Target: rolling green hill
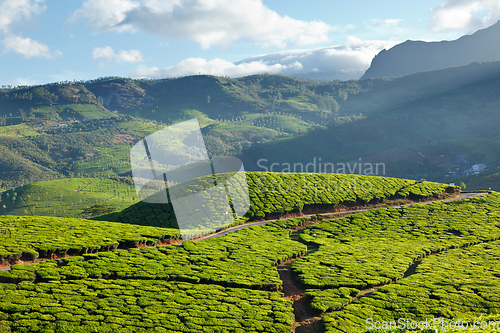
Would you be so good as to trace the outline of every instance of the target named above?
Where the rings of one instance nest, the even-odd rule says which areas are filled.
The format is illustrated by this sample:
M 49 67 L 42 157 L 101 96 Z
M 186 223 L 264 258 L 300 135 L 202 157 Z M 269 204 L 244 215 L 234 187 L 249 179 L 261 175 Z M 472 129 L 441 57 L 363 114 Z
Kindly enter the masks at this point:
M 364 205 L 383 202 L 386 198 L 418 200 L 438 196 L 443 193 L 453 194 L 458 188 L 443 184 L 400 179 L 357 175 L 327 174 L 246 172 L 251 202 L 250 210 L 239 223 L 249 220 L 256 220 L 266 218 L 274 218 L 283 214 L 294 214 L 304 211 L 317 209 L 331 211 L 341 207 Z M 71 178 L 37 182 L 0 192 L 0 214 L 5 215 L 32 216 L 50 216 L 72 218 L 90 218 L 107 221 L 172 228 L 177 228 L 177 223 L 171 204 L 153 204 L 139 201 L 131 177 L 110 176 L 95 178 Z
M 135 192 L 132 179 L 115 177 L 113 178 L 71 178 L 37 182 L 6 191 L 0 192 L 0 205 L 1 213 L 5 215 L 57 216 L 62 217 L 89 217 L 89 214 L 84 212 L 85 209 L 97 205 L 103 205 L 115 210 L 122 210 L 139 201 Z
M 221 155 L 238 155 L 250 146 L 304 134 L 312 128 L 324 126 L 326 116 L 333 114 L 338 110 L 338 104 L 331 94 L 321 91 L 315 92 L 316 82 L 276 76 L 265 75 L 245 78 L 240 80 L 207 76 L 198 76 L 169 80 L 145 81 L 115 78 L 98 80 L 81 83 L 62 83 L 0 90 L 0 148 L 5 152 L 0 157 L 0 186 L 6 188 L 36 181 L 73 175 L 93 176 L 99 173 L 127 175 L 130 171 L 126 150 L 139 139 L 169 124 L 197 117 L 203 129 L 209 153 Z
M 177 239 L 179 234 L 176 217 L 171 204 L 154 204 L 138 201 L 130 178 L 117 178 L 78 178 L 47 181 L 34 183 L 1 193 L 0 206 L 3 210 L 3 216 L 0 222 L 0 235 L 2 247 L 0 253 L 0 259 L 18 258 L 37 252 L 36 258 L 42 250 L 42 257 L 49 257 L 47 251 L 60 253 L 75 252 L 84 244 L 101 244 L 89 246 L 91 248 L 121 244 L 136 238 L 142 241 Z M 417 201 L 424 199 L 450 196 L 458 193 L 458 189 L 449 185 L 400 179 L 354 175 L 346 175 L 246 172 L 250 198 L 250 210 L 237 224 L 250 220 L 273 219 L 280 215 L 292 215 L 314 211 L 319 212 L 333 211 L 372 204 L 391 203 L 390 199 L 399 199 L 406 198 Z M 86 217 L 85 209 L 97 205 L 117 209 L 118 212 L 100 216 L 90 219 L 74 219 L 74 217 Z M 197 234 L 197 221 L 193 221 L 193 234 Z M 136 226 L 155 226 L 149 229 Z M 130 223 L 130 230 L 122 225 Z M 227 177 L 225 173 L 216 177 Z M 201 185 L 197 180 L 193 186 Z M 184 190 L 189 191 L 189 183 Z
M 406 198 L 417 201 L 424 199 L 455 194 L 460 191 L 457 187 L 441 184 L 383 177 L 335 174 L 277 173 L 255 172 L 246 172 L 250 199 L 250 210 L 243 218 L 235 223 L 240 224 L 247 220 L 273 219 L 285 214 L 296 214 L 309 211 L 333 211 L 343 208 L 365 206 L 370 203 L 381 203 L 388 199 L 397 199 Z M 140 201 L 121 211 L 100 216 L 92 219 L 133 224 L 172 228 L 178 228 L 175 213 L 171 204 L 159 204 Z
M 346 101 L 340 103 L 339 117 L 328 124 L 327 129 L 315 129 L 299 138 L 288 138 L 259 147 L 251 147 L 241 156 L 249 167 L 261 158 L 268 158 L 267 167 L 272 163 L 296 162 L 309 163 L 321 156 L 324 162 L 356 162 L 361 158 L 363 162 L 385 163 L 387 175 L 418 179 L 423 178 L 458 183 L 463 177 L 463 171 L 474 164 L 484 163 L 495 169 L 500 163 L 499 159 L 500 135 L 495 125 L 499 120 L 500 97 L 494 92 L 500 80 L 500 62 L 471 64 L 467 66 L 421 73 L 399 78 L 356 81 L 352 83 L 360 87 L 360 93 L 349 95 Z

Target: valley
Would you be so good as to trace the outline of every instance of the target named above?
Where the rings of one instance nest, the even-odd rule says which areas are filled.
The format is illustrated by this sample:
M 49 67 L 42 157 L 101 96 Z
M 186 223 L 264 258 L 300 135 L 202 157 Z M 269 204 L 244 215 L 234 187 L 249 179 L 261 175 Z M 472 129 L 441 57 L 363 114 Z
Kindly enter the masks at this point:
M 127 154 L 131 144 L 163 127 L 197 117 L 210 156 L 235 156 L 241 159 L 249 171 L 265 171 L 278 164 L 280 170 L 300 171 L 293 164 L 305 165 L 322 160 L 324 170 L 344 173 L 360 173 L 353 165 L 362 160 L 364 174 L 366 164 L 386 166 L 371 170 L 372 174 L 459 184 L 471 182 L 474 174 L 467 171 L 475 165 L 484 165 L 489 173 L 500 167 L 497 157 L 498 136 L 494 126 L 497 120 L 495 88 L 499 71 L 499 62 L 483 62 L 464 66 L 419 73 L 396 78 L 319 82 L 273 75 L 259 75 L 236 79 L 200 75 L 175 79 L 153 80 L 136 80 L 117 78 L 104 78 L 87 82 L 61 83 L 35 87 L 20 87 L 0 90 L 1 114 L 0 138 L 1 160 L 0 186 L 6 189 L 34 182 L 73 176 L 130 175 Z

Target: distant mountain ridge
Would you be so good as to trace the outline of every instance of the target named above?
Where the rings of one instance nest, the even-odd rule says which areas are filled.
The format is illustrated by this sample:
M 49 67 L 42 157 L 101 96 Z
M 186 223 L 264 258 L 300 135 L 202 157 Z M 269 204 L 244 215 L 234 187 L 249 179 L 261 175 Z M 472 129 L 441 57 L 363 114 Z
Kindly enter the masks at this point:
M 429 42 L 409 40 L 403 43 L 399 44 L 388 50 L 382 50 L 372 61 L 371 65 L 360 79 L 404 76 L 423 71 L 436 70 L 450 67 L 466 65 L 475 62 L 492 61 L 496 61 L 500 60 L 500 21 L 488 28 L 480 30 L 471 35 L 466 35 L 454 41 Z

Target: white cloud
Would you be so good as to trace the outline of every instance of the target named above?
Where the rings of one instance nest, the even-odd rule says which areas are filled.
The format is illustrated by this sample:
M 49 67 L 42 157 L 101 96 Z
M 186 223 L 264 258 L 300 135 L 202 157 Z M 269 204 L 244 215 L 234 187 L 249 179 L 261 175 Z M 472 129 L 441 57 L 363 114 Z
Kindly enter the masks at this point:
M 377 19 L 373 19 L 363 23 L 367 26 L 378 29 L 382 28 L 385 29 L 401 28 L 401 19 L 387 19 L 383 20 Z
M 288 65 L 276 64 L 272 65 L 268 65 L 260 61 L 254 61 L 237 65 L 231 62 L 218 58 L 208 61 L 202 58 L 189 58 L 181 61 L 179 64 L 163 69 L 157 67 L 147 68 L 141 68 L 132 73 L 132 77 L 145 77 L 149 78 L 170 77 L 175 77 L 199 74 L 207 74 L 219 76 L 223 76 L 238 77 L 261 73 L 277 74 L 287 70 L 299 70 L 303 67 L 298 61 Z
M 327 33 L 332 30 L 339 29 L 318 21 L 303 21 L 280 15 L 266 7 L 261 0 L 168 0 L 164 1 L 154 0 L 86 0 L 81 8 L 74 13 L 72 19 L 84 18 L 88 19 L 88 24 L 98 32 L 111 31 L 130 31 L 139 30 L 176 39 L 192 39 L 201 45 L 205 49 L 215 45 L 226 46 L 239 39 L 246 39 L 267 47 L 284 47 L 292 45 L 310 45 L 328 40 Z
M 7 34 L 2 43 L 6 51 L 12 51 L 18 54 L 25 56 L 26 58 L 37 57 L 54 58 L 63 54 L 58 50 L 52 53 L 47 45 L 43 43 L 33 40 L 30 38 L 24 38 L 24 37 Z
M 46 0 L 18 0 L 14 1 L 10 0 L 0 0 L 0 29 L 4 32 L 9 32 L 10 28 L 9 26 L 13 23 L 24 20 L 29 20 L 32 18 L 32 14 L 40 14 L 47 8 L 43 4 Z
M 127 17 L 127 13 L 139 6 L 138 2 L 127 0 L 107 0 L 103 1 L 95 0 L 88 0 L 83 3 L 83 7 L 77 10 L 70 19 L 70 21 L 80 18 L 84 18 L 88 19 L 88 24 L 99 31 L 115 30 L 120 32 L 130 30 L 134 30 L 130 24 L 124 23 Z
M 469 32 L 492 25 L 500 19 L 500 1 L 496 0 L 448 0 L 441 5 L 430 10 L 429 27 L 431 31 L 436 32 L 455 30 Z
M 52 53 L 47 45 L 43 43 L 24 36 L 16 35 L 12 32 L 12 25 L 21 22 L 26 22 L 32 20 L 32 16 L 41 14 L 47 7 L 43 4 L 46 0 L 18 0 L 14 1 L 8 0 L 0 0 L 0 31 L 3 35 L 3 40 L 1 41 L 4 48 L 4 52 L 12 51 L 18 54 L 25 56 L 26 58 L 37 57 L 54 58 L 63 54 L 58 50 Z
M 356 79 L 362 76 L 371 63 L 374 56 L 384 48 L 390 48 L 399 42 L 392 41 L 363 41 L 354 37 L 349 37 L 347 44 L 343 45 L 321 48 L 302 50 L 285 51 L 276 53 L 248 58 L 236 63 L 232 63 L 218 58 L 208 61 L 201 58 L 190 58 L 182 61 L 176 65 L 162 69 L 157 67 L 147 68 L 141 68 L 132 73 L 132 77 L 146 77 L 150 78 L 173 77 L 200 74 L 236 77 L 262 73 L 279 74 L 291 76 L 306 77 L 314 79 Z
M 104 61 L 100 64 L 104 64 L 104 62 L 130 63 L 144 62 L 142 54 L 139 50 L 132 50 L 126 51 L 122 49 L 116 54 L 112 47 L 108 46 L 103 47 L 98 47 L 94 48 L 92 56 L 95 61 L 101 59 Z

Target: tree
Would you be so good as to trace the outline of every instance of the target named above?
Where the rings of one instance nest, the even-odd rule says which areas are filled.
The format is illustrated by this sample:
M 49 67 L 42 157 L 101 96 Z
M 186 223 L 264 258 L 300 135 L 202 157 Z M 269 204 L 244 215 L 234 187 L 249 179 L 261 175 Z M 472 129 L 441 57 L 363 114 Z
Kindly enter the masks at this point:
M 298 202 L 294 208 L 300 212 L 301 214 L 304 206 L 304 203 L 303 202 L 299 202 L 299 204 Z
M 115 207 L 105 207 L 107 206 L 100 204 L 98 204 L 86 209 L 85 209 L 81 212 L 86 215 L 97 216 L 110 213 L 115 211 L 118 209 Z
M 26 113 L 23 109 L 19 109 L 20 116 L 23 122 L 26 121 Z
M 463 182 L 461 182 L 460 185 L 461 190 L 465 190 L 466 188 L 466 184 Z

